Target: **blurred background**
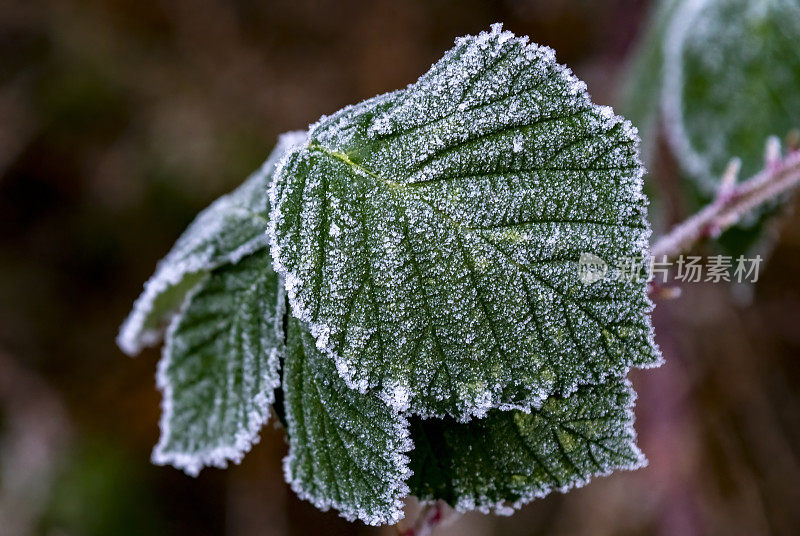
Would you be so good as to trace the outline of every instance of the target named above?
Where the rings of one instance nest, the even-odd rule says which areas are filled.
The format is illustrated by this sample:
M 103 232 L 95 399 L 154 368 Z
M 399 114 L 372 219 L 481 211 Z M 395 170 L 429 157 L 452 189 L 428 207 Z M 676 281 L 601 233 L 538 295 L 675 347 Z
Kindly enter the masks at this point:
M 135 359 L 125 358 L 114 344 L 117 329 L 154 266 L 200 209 L 241 182 L 267 156 L 279 133 L 300 128 L 343 106 L 415 81 L 462 34 L 480 32 L 494 22 L 548 46 L 586 82 L 596 103 L 616 105 L 630 57 L 651 10 L 650 2 L 627 0 L 378 1 L 138 0 L 0 1 L 0 535 L 184 535 L 395 534 L 395 528 L 373 529 L 347 522 L 297 499 L 284 482 L 280 460 L 287 450 L 282 431 L 270 424 L 243 464 L 224 471 L 208 468 L 195 480 L 174 469 L 150 465 L 150 450 L 157 440 L 160 397 L 153 380 L 159 352 L 152 348 Z M 472 514 L 459 518 L 436 534 L 477 535 L 800 534 L 800 233 L 800 218 L 791 214 L 780 221 L 781 234 L 746 306 L 722 285 L 689 285 L 679 299 L 659 303 L 655 313 L 657 337 L 668 361 L 661 369 L 634 373 L 640 443 L 651 462 L 646 469 L 599 479 L 584 488 L 535 501 L 510 518 Z M 662 158 L 658 170 L 668 178 L 675 164 Z M 673 206 L 672 221 L 686 216 Z

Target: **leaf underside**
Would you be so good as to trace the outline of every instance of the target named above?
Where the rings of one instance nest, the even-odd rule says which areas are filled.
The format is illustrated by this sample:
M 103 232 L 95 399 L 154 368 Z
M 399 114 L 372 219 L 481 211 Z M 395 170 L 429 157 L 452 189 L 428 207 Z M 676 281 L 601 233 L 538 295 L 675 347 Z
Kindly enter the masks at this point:
M 338 372 L 350 387 L 363 391 L 374 387 L 390 405 L 424 416 L 482 417 L 490 409 L 530 409 L 555 393 L 567 395 L 583 384 L 596 384 L 625 373 L 630 366 L 654 366 L 660 359 L 653 343 L 644 282 L 603 281 L 587 287 L 578 282 L 576 263 L 582 251 L 610 260 L 644 254 L 648 235 L 635 134 L 628 123 L 590 102 L 582 83 L 555 61 L 551 50 L 531 44 L 495 27 L 490 33 L 464 38 L 416 83 L 401 91 L 379 96 L 325 118 L 311 128 L 308 143 L 289 153 L 273 181 L 271 227 L 276 268 L 284 275 L 293 314 L 308 324 L 320 348 L 335 360 Z
M 195 476 L 204 465 L 225 467 L 229 459 L 238 462 L 258 437 L 259 429 L 267 420 L 275 389 L 280 383 L 279 367 L 283 349 L 283 292 L 277 274 L 273 273 L 267 249 L 243 258 L 239 263 L 222 267 L 214 271 L 192 292 L 168 331 L 157 379 L 164 394 L 160 441 L 153 451 L 153 463 L 174 465 Z
M 268 189 L 275 166 L 287 149 L 305 140 L 305 133 L 290 132 L 281 136 L 275 148 L 261 168 L 234 191 L 220 198 L 200 213 L 179 239 L 166 257 L 159 263 L 155 274 L 151 277 L 120 330 L 117 341 L 121 349 L 129 355 L 138 354 L 144 347 L 154 345 L 160 341 L 164 330 L 183 302 L 186 295 L 215 268 L 233 263 L 267 245 L 266 229 L 269 212 Z

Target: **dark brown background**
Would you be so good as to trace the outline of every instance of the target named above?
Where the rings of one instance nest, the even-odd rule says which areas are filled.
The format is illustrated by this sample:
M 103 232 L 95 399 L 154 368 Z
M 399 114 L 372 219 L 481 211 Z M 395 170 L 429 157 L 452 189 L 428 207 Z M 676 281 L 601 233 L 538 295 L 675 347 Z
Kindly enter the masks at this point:
M 113 344 L 117 328 L 153 267 L 200 208 L 236 185 L 266 157 L 279 132 L 304 128 L 324 113 L 413 81 L 447 50 L 456 36 L 480 31 L 496 21 L 551 47 L 586 81 L 597 103 L 613 104 L 649 4 L 635 1 L 309 1 L 142 0 L 22 2 L 0 0 L 0 534 L 96 535 L 155 534 L 196 535 L 379 534 L 298 501 L 283 482 L 280 460 L 287 450 L 280 431 L 270 425 L 243 464 L 227 471 L 205 470 L 197 480 L 149 463 L 149 451 L 157 439 L 160 396 L 153 383 L 158 350 L 127 360 Z M 509 519 L 475 514 L 463 517 L 441 534 L 614 534 L 792 534 L 800 531 L 800 359 L 800 232 L 795 218 L 790 219 L 748 306 L 737 306 L 723 286 L 689 285 L 680 299 L 660 305 L 655 314 L 659 340 L 668 361 L 663 368 L 633 375 L 640 396 L 637 425 L 650 467 L 601 479 L 580 490 L 534 502 Z

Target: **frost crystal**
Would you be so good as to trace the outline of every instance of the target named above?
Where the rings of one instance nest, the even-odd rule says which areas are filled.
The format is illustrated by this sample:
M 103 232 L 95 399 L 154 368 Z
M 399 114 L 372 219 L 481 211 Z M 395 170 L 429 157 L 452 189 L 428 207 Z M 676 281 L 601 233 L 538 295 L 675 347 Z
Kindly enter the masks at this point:
M 579 385 L 602 383 L 607 377 L 624 375 L 630 367 L 658 365 L 660 357 L 651 337 L 650 307 L 643 282 L 606 281 L 585 287 L 578 279 L 577 261 L 582 252 L 610 260 L 644 255 L 649 234 L 635 129 L 608 108 L 591 104 L 583 83 L 555 61 L 553 51 L 517 38 L 496 24 L 491 31 L 457 40 L 455 47 L 412 86 L 344 109 L 312 126 L 307 143 L 290 151 L 276 172 L 271 192 L 272 251 L 276 269 L 285 276 L 293 314 L 307 324 L 350 388 L 379 390 L 381 397 L 400 408 L 409 404 L 405 395 L 397 397 L 397 386 L 407 387 L 411 412 L 425 416 L 451 415 L 463 421 L 495 408 L 530 410 L 554 394 L 570 395 Z
M 146 283 L 143 291 L 120 330 L 117 340 L 119 347 L 129 355 L 135 355 L 145 347 L 158 343 L 165 327 L 183 301 L 187 293 L 206 277 L 209 271 L 224 265 L 237 262 L 247 255 L 265 247 L 267 243 L 265 232 L 269 211 L 267 191 L 276 164 L 287 149 L 305 141 L 305 133 L 291 132 L 281 136 L 277 145 L 262 167 L 233 192 L 220 198 L 199 214 L 165 258 L 159 262 L 156 272 Z

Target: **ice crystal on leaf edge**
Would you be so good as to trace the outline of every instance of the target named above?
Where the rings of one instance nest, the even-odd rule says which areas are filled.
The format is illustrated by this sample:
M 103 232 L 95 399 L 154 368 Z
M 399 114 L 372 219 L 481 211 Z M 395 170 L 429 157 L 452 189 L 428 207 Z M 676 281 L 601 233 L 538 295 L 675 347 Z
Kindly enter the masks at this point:
M 268 251 L 262 249 L 237 263 L 218 268 L 188 294 L 179 314 L 175 315 L 167 332 L 157 375 L 157 385 L 163 391 L 160 439 L 152 454 L 152 461 L 158 465 L 171 464 L 194 476 L 205 466 L 226 467 L 229 460 L 237 463 L 258 439 L 261 427 L 267 422 L 275 390 L 280 384 L 279 364 L 284 354 L 283 341 L 284 293 L 278 277 L 271 269 Z

